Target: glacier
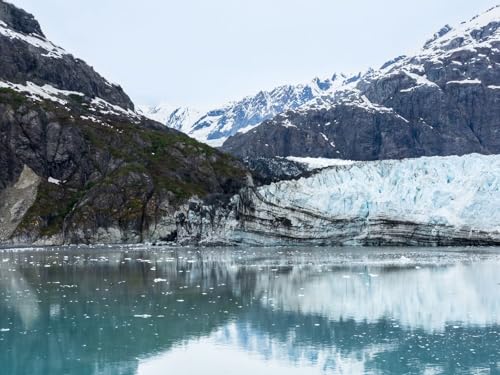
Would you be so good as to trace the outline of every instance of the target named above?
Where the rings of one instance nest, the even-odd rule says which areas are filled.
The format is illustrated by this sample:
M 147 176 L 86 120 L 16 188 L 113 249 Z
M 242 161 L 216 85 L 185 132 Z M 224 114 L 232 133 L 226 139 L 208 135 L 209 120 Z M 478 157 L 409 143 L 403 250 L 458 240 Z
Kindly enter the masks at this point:
M 297 209 L 306 209 L 319 215 L 327 215 L 349 219 L 364 218 L 368 220 L 390 215 L 394 219 L 458 226 L 467 225 L 477 229 L 493 229 L 500 230 L 500 156 L 471 155 L 462 157 L 427 157 L 397 161 L 392 160 L 370 163 L 356 163 L 351 166 L 328 169 L 310 178 L 278 183 L 258 189 L 258 193 L 269 203 Z
M 246 188 L 232 198 L 230 209 L 207 207 L 192 201 L 185 210 L 177 212 L 177 240 L 182 244 L 194 239 L 203 244 L 245 244 L 270 246 L 299 244 L 332 245 L 500 245 L 500 155 L 487 155 L 471 154 L 466 156 L 426 157 L 414 159 L 357 162 L 323 169 L 309 177 L 296 180 L 277 182 L 266 186 Z

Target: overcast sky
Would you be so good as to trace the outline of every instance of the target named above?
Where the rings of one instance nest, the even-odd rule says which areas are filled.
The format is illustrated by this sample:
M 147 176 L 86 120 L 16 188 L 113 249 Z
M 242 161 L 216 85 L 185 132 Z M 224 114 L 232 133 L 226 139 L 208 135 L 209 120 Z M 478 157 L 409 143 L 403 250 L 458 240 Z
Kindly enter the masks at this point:
M 329 77 L 335 72 L 356 72 L 375 67 L 396 56 L 417 50 L 431 35 L 447 23 L 454 24 L 466 20 L 496 4 L 496 0 L 244 0 L 8 0 L 36 15 L 49 39 L 86 61 L 107 78 L 122 85 L 137 104 L 156 104 L 160 102 L 199 107 L 213 106 L 286 83 L 307 82 L 316 76 Z

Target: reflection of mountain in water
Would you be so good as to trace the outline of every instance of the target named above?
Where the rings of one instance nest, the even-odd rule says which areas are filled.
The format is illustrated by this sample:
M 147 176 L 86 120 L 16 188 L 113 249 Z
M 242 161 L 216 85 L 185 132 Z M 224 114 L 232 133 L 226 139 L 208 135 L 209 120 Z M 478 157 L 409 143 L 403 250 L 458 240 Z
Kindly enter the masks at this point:
M 70 373 L 75 374 L 135 374 L 139 358 L 146 359 L 203 338 L 256 353 L 264 359 L 306 364 L 339 374 L 342 369 L 370 369 L 374 373 L 421 373 L 429 365 L 451 373 L 466 369 L 493 368 L 500 359 L 499 349 L 500 289 L 497 284 L 498 259 L 489 254 L 425 252 L 404 259 L 397 250 L 341 252 L 330 250 L 305 251 L 281 249 L 270 252 L 263 250 L 169 250 L 154 252 L 129 249 L 124 251 L 70 251 L 3 254 L 4 261 L 0 269 L 0 328 L 11 328 L 0 334 L 0 361 L 11 373 L 26 374 Z

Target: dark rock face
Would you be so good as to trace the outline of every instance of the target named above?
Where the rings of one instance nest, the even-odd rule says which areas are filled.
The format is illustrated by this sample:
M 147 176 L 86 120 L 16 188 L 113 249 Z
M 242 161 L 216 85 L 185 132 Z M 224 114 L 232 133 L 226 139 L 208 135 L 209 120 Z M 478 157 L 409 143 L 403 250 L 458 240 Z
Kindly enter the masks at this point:
M 18 33 L 18 37 L 9 37 L 0 33 L 0 78 L 11 82 L 23 84 L 30 81 L 42 86 L 47 83 L 59 89 L 80 92 L 92 98 L 99 97 L 111 103 L 127 109 L 133 109 L 134 105 L 130 99 L 124 92 L 121 87 L 111 84 L 102 77 L 91 67 L 81 60 L 74 57 L 46 40 L 38 23 L 32 15 L 10 4 L 0 0 L 0 20 L 6 23 L 10 29 Z M 33 43 L 29 43 L 21 37 L 30 37 Z
M 13 186 L 25 165 L 42 178 L 35 201 L 12 237 L 18 242 L 30 243 L 42 240 L 51 243 L 133 242 L 158 239 L 175 230 L 175 210 L 193 196 L 222 205 L 246 183 L 246 173 L 244 167 L 230 157 L 197 142 L 180 133 L 144 119 L 140 124 L 133 123 L 127 118 L 109 115 L 99 117 L 103 124 L 84 119 L 85 109 L 76 102 L 69 112 L 57 104 L 34 102 L 15 93 L 3 92 L 0 96 L 0 137 L 1 163 L 7 167 L 0 172 L 0 187 Z M 22 101 L 17 107 L 12 104 L 12 97 L 18 95 Z
M 2 212 L 14 212 L 3 220 L 5 229 L 0 231 L 0 242 L 55 244 L 64 243 L 110 243 L 152 241 L 172 236 L 176 229 L 175 212 L 193 197 L 223 207 L 236 192 L 247 183 L 247 172 L 243 165 L 227 155 L 197 142 L 183 134 L 140 116 L 132 111 L 133 105 L 127 95 L 117 86 L 113 86 L 82 61 L 74 58 L 45 39 L 37 23 L 31 15 L 0 0 L 0 102 L 0 196 L 8 197 L 0 206 Z M 36 197 L 33 201 L 24 196 L 33 190 Z M 21 220 L 14 213 L 23 212 Z M 73 93 L 57 90 L 78 91 Z
M 457 30 L 446 27 L 428 42 L 420 54 L 410 57 L 400 57 L 384 65 L 381 70 L 368 72 L 358 84 L 343 91 L 323 103 L 309 105 L 276 117 L 247 133 L 233 136 L 224 143 L 222 149 L 240 157 L 303 156 L 337 158 L 357 160 L 370 160 L 442 155 L 461 155 L 474 152 L 486 154 L 500 153 L 500 15 L 497 7 L 487 13 L 461 26 Z
M 36 34 L 40 36 L 45 37 L 38 22 L 32 15 L 23 10 L 16 7 L 9 3 L 0 0 L 0 19 L 4 22 L 14 30 L 21 33 L 26 34 Z
M 243 162 L 250 172 L 252 173 L 255 184 L 260 185 L 271 184 L 269 183 L 300 178 L 310 175 L 310 170 L 303 164 L 282 158 L 270 158 L 259 157 L 255 158 L 244 158 Z

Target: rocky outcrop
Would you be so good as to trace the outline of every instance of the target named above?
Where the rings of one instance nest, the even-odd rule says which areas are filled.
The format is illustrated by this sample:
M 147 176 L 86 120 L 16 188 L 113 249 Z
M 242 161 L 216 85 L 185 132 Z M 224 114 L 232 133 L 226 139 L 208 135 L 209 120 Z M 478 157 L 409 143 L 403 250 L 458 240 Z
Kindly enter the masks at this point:
M 23 10 L 14 6 L 8 2 L 2 1 L 0 3 L 0 19 L 13 30 L 27 35 L 34 34 L 45 37 L 38 22 L 34 17 L 34 16 Z
M 462 155 L 475 152 L 486 154 L 500 153 L 500 11 L 500 7 L 496 7 L 470 21 L 453 28 L 444 28 L 416 55 L 394 59 L 386 64 L 379 70 L 367 72 L 356 84 L 337 89 L 333 95 L 277 116 L 244 134 L 237 134 L 226 141 L 221 149 L 241 157 L 309 156 L 356 160 L 374 160 L 441 155 Z
M 29 167 L 25 166 L 17 182 L 12 186 L 0 191 L 0 242 L 8 240 L 22 221 L 28 210 L 35 203 L 39 185 L 41 180 Z
M 97 73 L 83 61 L 74 57 L 61 48 L 55 45 L 46 39 L 38 23 L 33 16 L 2 0 L 0 4 L 0 79 L 15 83 L 33 82 L 41 87 L 47 83 L 58 89 L 80 92 L 91 98 L 99 97 L 111 103 L 127 109 L 133 109 L 134 105 L 130 99 L 119 86 L 112 84 Z
M 79 112 L 80 102 L 69 112 L 54 104 L 45 102 L 41 105 L 15 93 L 0 94 L 0 105 L 4 117 L 0 122 L 1 144 L 9 156 L 7 160 L 11 173 L 3 173 L 2 184 L 8 188 L 16 181 L 24 166 L 28 166 L 41 180 L 36 199 L 17 228 L 12 238 L 14 242 L 31 243 L 35 242 L 49 243 L 136 242 L 158 239 L 171 233 L 157 228 L 157 224 L 173 214 L 178 207 L 194 195 L 222 205 L 245 184 L 246 170 L 230 157 L 199 143 L 176 131 L 167 129 L 161 125 L 142 120 L 138 124 L 120 116 L 102 115 L 98 121 L 86 112 Z M 16 108 L 7 103 L 13 96 L 25 101 Z

